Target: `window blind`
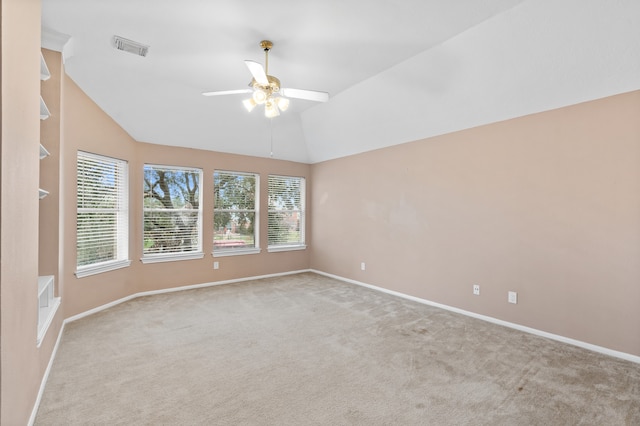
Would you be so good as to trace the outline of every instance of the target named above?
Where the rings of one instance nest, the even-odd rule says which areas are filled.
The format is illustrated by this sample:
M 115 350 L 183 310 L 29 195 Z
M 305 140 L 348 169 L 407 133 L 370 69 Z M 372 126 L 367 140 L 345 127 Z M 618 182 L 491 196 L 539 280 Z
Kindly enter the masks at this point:
M 84 152 L 78 152 L 77 157 L 77 268 L 85 267 L 112 261 L 128 260 L 128 169 L 126 161 L 111 158 Z
M 270 175 L 268 179 L 268 247 L 304 245 L 305 241 L 305 207 L 304 203 L 305 197 L 305 179 L 301 177 L 291 177 Z

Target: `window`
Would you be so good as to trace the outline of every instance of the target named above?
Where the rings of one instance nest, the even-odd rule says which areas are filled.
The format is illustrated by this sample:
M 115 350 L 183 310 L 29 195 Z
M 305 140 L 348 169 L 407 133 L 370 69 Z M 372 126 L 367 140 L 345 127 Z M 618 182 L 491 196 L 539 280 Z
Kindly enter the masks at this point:
M 300 177 L 269 176 L 268 181 L 268 247 L 270 251 L 305 249 L 305 179 Z
M 259 222 L 257 213 L 259 176 L 255 174 L 223 171 L 214 171 L 214 255 L 219 256 L 238 254 L 259 253 L 258 233 L 255 224 Z
M 129 266 L 128 253 L 128 169 L 126 161 L 106 157 L 79 151 L 77 155 L 77 265 L 76 274 L 78 278 L 123 267 Z
M 143 208 L 144 233 L 143 238 L 143 263 L 202 258 L 202 209 L 200 185 L 202 178 L 202 169 L 167 166 L 145 165 L 143 189 L 144 193 Z

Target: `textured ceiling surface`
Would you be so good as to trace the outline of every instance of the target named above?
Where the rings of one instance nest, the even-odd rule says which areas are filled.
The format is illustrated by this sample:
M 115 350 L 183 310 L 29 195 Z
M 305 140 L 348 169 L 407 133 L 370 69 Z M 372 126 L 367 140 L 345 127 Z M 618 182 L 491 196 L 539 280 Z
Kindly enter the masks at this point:
M 338 1 L 180 0 L 42 0 L 43 47 L 63 51 L 66 73 L 118 124 L 138 141 L 266 157 L 313 163 L 581 102 L 640 88 L 640 2 L 636 0 L 476 0 Z M 240 103 L 247 95 L 204 97 L 200 92 L 246 88 L 251 78 L 243 60 L 265 61 L 259 42 L 265 38 L 275 42 L 269 57 L 269 74 L 279 77 L 284 87 L 328 91 L 331 97 L 327 104 L 292 99 L 290 109 L 274 119 L 267 119 L 258 108 L 249 114 Z M 147 57 L 141 57 L 113 49 L 114 34 L 151 46 Z

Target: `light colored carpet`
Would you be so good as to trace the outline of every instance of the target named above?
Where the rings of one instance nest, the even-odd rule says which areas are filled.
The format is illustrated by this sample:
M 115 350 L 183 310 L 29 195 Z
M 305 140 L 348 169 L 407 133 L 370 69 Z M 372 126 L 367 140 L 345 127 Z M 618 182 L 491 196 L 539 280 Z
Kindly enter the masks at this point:
M 36 417 L 36 425 L 547 425 L 640 425 L 640 365 L 610 357 L 310 273 L 139 298 L 67 325 Z

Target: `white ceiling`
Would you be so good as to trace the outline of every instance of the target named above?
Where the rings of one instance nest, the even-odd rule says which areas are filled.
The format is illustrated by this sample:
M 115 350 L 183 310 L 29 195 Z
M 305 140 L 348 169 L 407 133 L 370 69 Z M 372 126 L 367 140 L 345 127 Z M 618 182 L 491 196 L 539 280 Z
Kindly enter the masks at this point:
M 268 157 L 273 146 L 273 158 L 313 163 L 620 93 L 640 89 L 640 0 L 377 0 L 270 1 L 246 0 L 42 0 L 43 46 L 64 51 L 66 72 L 96 103 L 138 141 Z M 246 88 L 251 78 L 243 60 L 265 61 L 259 42 L 265 38 L 274 41 L 268 72 L 280 79 L 284 87 L 329 91 L 331 99 L 323 104 L 293 99 L 289 110 L 269 121 L 258 108 L 247 114 L 240 102 L 247 96 L 203 97 L 200 92 Z M 115 50 L 111 45 L 114 34 L 151 46 L 146 58 Z

